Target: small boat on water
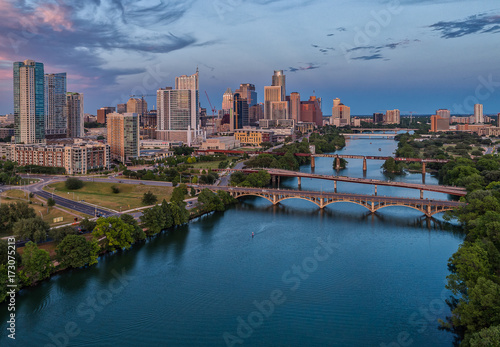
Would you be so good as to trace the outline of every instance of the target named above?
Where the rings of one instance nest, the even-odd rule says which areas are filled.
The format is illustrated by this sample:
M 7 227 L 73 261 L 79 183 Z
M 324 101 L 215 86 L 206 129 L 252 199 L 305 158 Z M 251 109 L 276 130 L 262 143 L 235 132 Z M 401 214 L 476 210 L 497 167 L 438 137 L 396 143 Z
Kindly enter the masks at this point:
M 377 149 L 380 151 L 381 151 L 381 148 Z

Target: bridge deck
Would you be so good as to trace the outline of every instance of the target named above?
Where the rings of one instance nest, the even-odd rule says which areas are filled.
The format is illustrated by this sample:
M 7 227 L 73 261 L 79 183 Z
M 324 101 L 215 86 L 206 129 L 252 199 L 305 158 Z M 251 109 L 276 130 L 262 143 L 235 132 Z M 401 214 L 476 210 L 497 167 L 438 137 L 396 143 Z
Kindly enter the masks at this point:
M 297 177 L 319 179 L 344 182 L 353 183 L 396 187 L 412 189 L 416 189 L 424 191 L 429 191 L 443 193 L 458 196 L 463 196 L 467 195 L 467 191 L 464 188 L 447 186 L 433 185 L 418 184 L 399 182 L 392 182 L 380 180 L 359 178 L 355 178 L 344 176 L 335 176 L 314 174 L 278 169 L 264 169 L 273 176 L 292 177 Z M 242 169 L 238 170 L 232 169 L 217 169 L 216 171 L 226 171 L 235 172 L 254 173 L 259 171 L 259 169 Z

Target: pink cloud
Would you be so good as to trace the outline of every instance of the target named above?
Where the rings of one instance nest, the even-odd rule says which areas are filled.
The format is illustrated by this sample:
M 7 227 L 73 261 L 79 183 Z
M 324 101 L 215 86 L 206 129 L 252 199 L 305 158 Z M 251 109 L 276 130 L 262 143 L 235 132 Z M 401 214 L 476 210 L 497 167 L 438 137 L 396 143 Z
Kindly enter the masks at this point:
M 50 25 L 54 31 L 60 32 L 64 29 L 71 31 L 73 31 L 73 24 L 69 18 L 69 11 L 67 11 L 65 7 L 61 6 L 57 6 L 53 4 L 43 4 L 38 6 L 34 12 L 36 17 L 42 21 L 42 23 Z

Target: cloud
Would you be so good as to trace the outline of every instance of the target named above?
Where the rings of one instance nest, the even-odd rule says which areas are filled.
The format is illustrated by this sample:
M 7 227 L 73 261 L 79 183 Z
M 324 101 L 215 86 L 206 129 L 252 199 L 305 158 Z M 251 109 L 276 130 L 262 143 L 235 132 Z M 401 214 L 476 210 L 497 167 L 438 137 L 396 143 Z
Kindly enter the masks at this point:
M 384 57 L 380 54 L 374 54 L 372 55 L 368 55 L 351 58 L 353 60 L 366 60 L 364 61 L 375 60 L 384 59 Z
M 494 33 L 500 33 L 500 15 L 482 14 L 472 16 L 465 18 L 467 19 L 452 21 L 442 21 L 429 26 L 434 31 L 441 32 L 441 37 L 447 39 L 456 38 L 471 34 Z
M 0 49 L 10 62 L 29 58 L 44 62 L 47 67 L 56 67 L 60 70 L 87 76 L 89 82 L 111 85 L 115 84 L 118 77 L 141 73 L 146 69 L 135 67 L 127 67 L 127 58 L 136 55 L 141 57 L 143 64 L 155 54 L 167 53 L 193 46 L 211 45 L 216 42 L 200 42 L 191 33 L 174 33 L 172 24 L 182 18 L 195 0 L 160 0 L 153 5 L 145 5 L 143 1 L 125 0 L 88 0 L 84 1 L 58 0 L 56 5 L 53 1 L 45 0 L 19 1 L 12 0 L 0 2 Z M 119 57 L 111 62 L 109 56 Z M 116 51 L 123 54 L 115 55 Z
M 293 72 L 311 70 L 320 68 L 319 67 L 319 66 L 313 63 L 306 63 L 306 66 L 293 67 L 289 67 L 287 71 Z

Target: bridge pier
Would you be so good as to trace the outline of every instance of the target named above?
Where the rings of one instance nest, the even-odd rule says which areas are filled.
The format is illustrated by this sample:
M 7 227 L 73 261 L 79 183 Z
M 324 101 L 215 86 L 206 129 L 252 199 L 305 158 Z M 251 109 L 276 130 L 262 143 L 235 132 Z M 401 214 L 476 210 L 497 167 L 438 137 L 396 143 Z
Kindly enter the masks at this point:
M 425 174 L 426 172 L 426 163 L 424 162 L 422 162 L 422 174 Z
M 432 217 L 431 210 L 431 206 L 429 205 L 427 205 L 426 212 L 426 216 L 428 217 Z
M 420 190 L 420 199 L 423 199 L 424 197 L 424 191 L 422 190 Z
M 311 156 L 311 168 L 315 168 L 315 157 L 313 156 Z
M 301 177 L 298 177 L 298 187 L 301 188 Z
M 272 185 L 275 186 L 276 182 L 276 176 L 274 175 L 272 175 L 271 178 Z
M 337 181 L 334 181 L 334 192 L 337 193 Z
M 336 159 L 335 170 L 340 170 L 340 159 L 338 155 L 337 154 Z
M 374 195 L 377 196 L 377 185 L 374 185 Z
M 367 164 L 366 157 L 363 157 L 363 172 L 366 172 L 367 170 Z

